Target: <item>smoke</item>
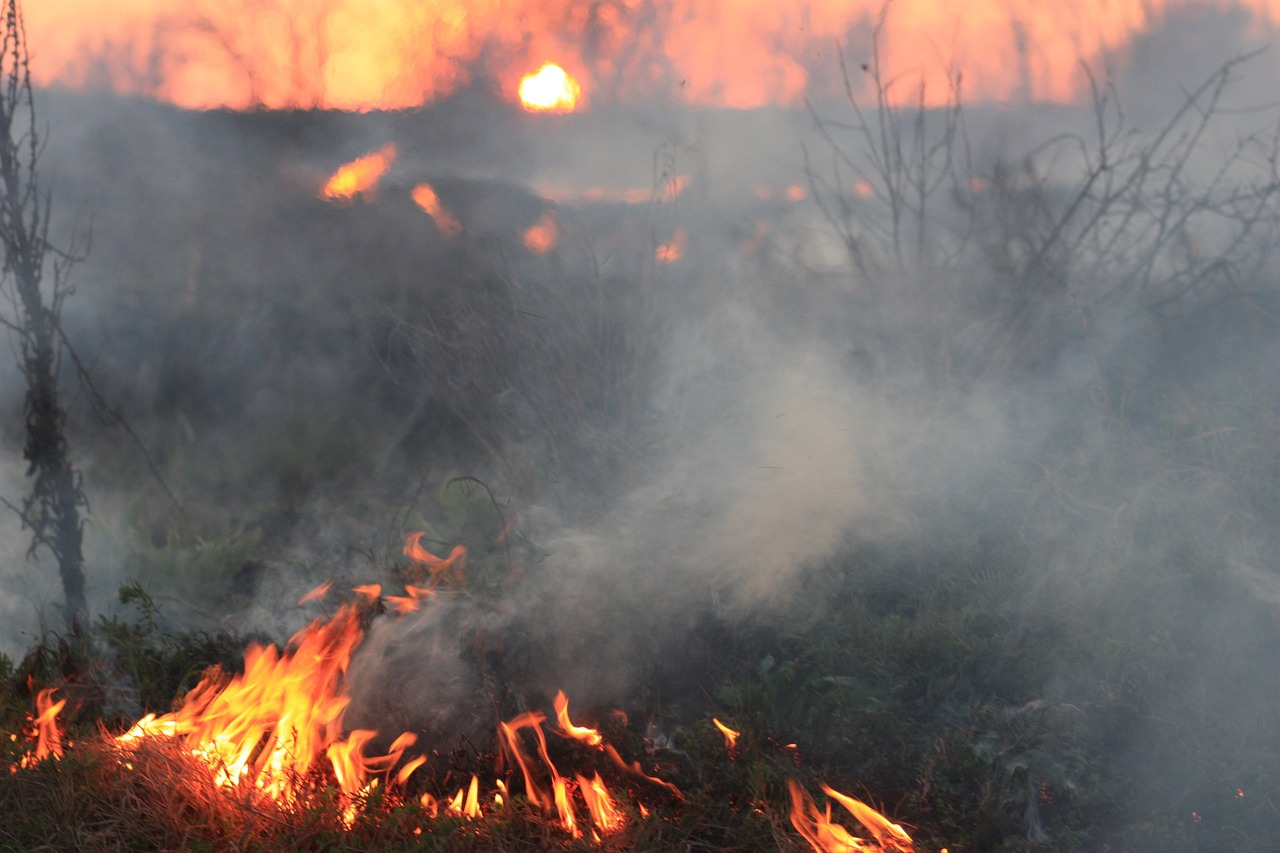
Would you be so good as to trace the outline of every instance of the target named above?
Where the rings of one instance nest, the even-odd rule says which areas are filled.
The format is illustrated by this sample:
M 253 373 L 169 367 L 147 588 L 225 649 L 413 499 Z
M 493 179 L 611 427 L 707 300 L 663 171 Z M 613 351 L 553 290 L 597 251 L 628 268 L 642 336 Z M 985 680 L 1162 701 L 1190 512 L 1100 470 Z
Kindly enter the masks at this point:
M 725 633 L 764 658 L 827 621 L 862 626 L 880 654 L 945 665 L 962 650 L 982 659 L 918 702 L 974 731 L 974 760 L 992 773 L 1085 779 L 1062 741 L 1095 739 L 1162 780 L 1194 765 L 1170 746 L 1218 713 L 1204 739 L 1230 749 L 1230 727 L 1274 716 L 1268 680 L 1251 678 L 1275 642 L 1276 304 L 1269 240 L 1275 213 L 1264 154 L 1250 147 L 1232 168 L 1261 167 L 1264 181 L 1234 197 L 1200 163 L 1222 160 L 1214 135 L 1176 170 L 1157 160 L 1096 226 L 1054 227 L 1072 203 L 1087 144 L 1039 161 L 1017 155 L 1096 119 L 1089 109 L 975 109 L 964 140 L 982 181 L 938 179 L 928 229 L 890 232 L 860 189 L 807 113 L 671 113 L 626 120 L 614 112 L 525 122 L 477 91 L 418 113 L 376 115 L 187 113 L 150 103 L 49 92 L 49 166 L 63 235 L 80 209 L 93 212 L 94 243 L 67 308 L 67 333 L 151 457 L 79 405 L 72 440 L 93 499 L 93 606 L 109 614 L 116 585 L 139 578 L 175 627 L 266 633 L 281 642 L 307 618 L 291 604 L 319 581 L 401 580 L 403 534 L 421 528 L 439 550 L 461 542 L 471 553 L 469 589 L 442 592 L 417 614 L 376 619 L 350 673 L 352 726 L 427 730 L 441 747 L 490 725 L 495 707 L 533 706 L 561 688 L 583 707 L 622 704 L 649 691 L 703 697 L 725 679 Z M 18 654 L 59 596 L 47 567 L 22 562 L 14 523 L 1 579 L 4 653 Z M 316 189 L 338 164 L 393 141 L 401 154 L 374 197 L 344 206 L 317 199 Z M 1167 79 L 1165 43 L 1196 29 L 1179 17 L 1133 50 L 1120 89 Z M 536 193 L 546 183 L 586 192 L 607 180 L 654 185 L 645 204 L 557 202 Z M 440 234 L 409 193 L 428 180 L 465 226 L 462 238 Z M 556 215 L 562 242 L 546 257 L 522 250 L 521 233 L 548 210 Z M 911 680 L 895 669 L 836 659 L 824 676 Z M 659 264 L 653 249 L 678 229 L 690 235 L 684 258 Z M 1134 815 L 1169 793 L 1156 782 L 1132 799 Z M 1093 203 L 1128 161 L 1118 158 L 1080 209 Z M 17 462 L 3 471 L 5 495 L 22 494 Z M 1212 16 L 1242 45 L 1245 20 Z M 1127 124 L 1112 137 L 1150 154 Z M 149 467 L 153 464 L 183 509 L 172 508 Z M 451 488 L 458 474 L 476 477 L 484 489 Z M 692 176 L 683 194 L 669 190 L 675 175 Z M 1222 136 L 1245 126 L 1228 110 Z M 1257 103 L 1250 81 L 1237 102 Z M 1208 185 L 1212 204 L 1189 195 Z

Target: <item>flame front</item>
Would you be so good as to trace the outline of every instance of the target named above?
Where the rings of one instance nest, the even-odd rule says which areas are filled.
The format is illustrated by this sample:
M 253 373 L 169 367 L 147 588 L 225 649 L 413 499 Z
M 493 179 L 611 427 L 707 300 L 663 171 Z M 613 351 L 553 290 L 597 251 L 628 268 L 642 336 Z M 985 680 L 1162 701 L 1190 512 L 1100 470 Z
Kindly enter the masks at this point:
M 582 87 L 561 67 L 548 61 L 536 72 L 524 76 L 520 82 L 518 93 L 521 103 L 526 110 L 538 112 L 570 112 L 578 105 Z
M 246 651 L 244 673 L 229 679 L 220 668 L 213 668 L 187 696 L 179 710 L 161 716 L 147 715 L 115 741 L 125 751 L 148 737 L 178 737 L 213 770 L 215 783 L 223 787 L 250 784 L 267 797 L 282 803 L 294 802 L 300 780 L 322 757 L 327 758 L 344 794 L 362 791 L 373 774 L 391 770 L 411 741 L 398 739 L 388 754 L 367 759 L 362 752 L 376 732 L 357 730 L 342 738 L 342 718 L 349 701 L 342 682 L 354 651 L 363 638 L 360 614 L 378 595 L 376 588 L 364 588 L 355 602 L 342 605 L 330 619 L 316 619 L 292 638 L 283 653 L 272 646 L 250 645 Z
M 395 144 L 389 144 L 376 151 L 370 153 L 340 167 L 329 179 L 321 190 L 321 194 L 326 198 L 338 201 L 350 201 L 360 196 L 367 196 L 372 194 L 382 176 L 396 160 L 397 152 Z
M 824 812 L 820 811 L 807 791 L 793 779 L 788 779 L 788 786 L 791 802 L 790 818 L 793 826 L 817 853 L 853 853 L 857 851 L 876 851 L 880 853 L 914 853 L 916 848 L 910 837 L 902 828 L 860 801 L 838 792 L 824 784 L 822 788 L 827 795 L 845 807 L 872 836 L 874 840 L 868 841 L 854 836 L 843 826 L 832 821 L 829 805 Z
M 835 44 L 861 44 L 886 7 L 882 0 L 802 0 L 781 6 L 771 0 L 674 0 L 667 2 L 582 3 L 577 0 L 523 0 L 514 4 L 440 0 L 426 7 L 411 0 L 383 0 L 374 14 L 357 0 L 294 3 L 290 15 L 259 15 L 247 26 L 240 5 L 197 2 L 185 17 L 161 0 L 132 0 L 125 4 L 86 4 L 79 0 L 44 0 L 27 5 L 28 33 L 42 60 L 32 67 L 39 85 L 79 86 L 107 80 L 124 92 L 154 96 L 186 107 L 400 109 L 447 97 L 479 78 L 494 81 L 501 94 L 515 101 L 522 77 L 546 56 L 561 57 L 573 73 L 620 100 L 673 98 L 697 105 L 743 109 L 771 105 L 800 106 L 806 96 L 841 92 Z M 903 80 L 894 97 L 945 100 L 951 91 L 948 62 L 963 73 L 965 92 L 980 99 L 1071 100 L 1084 89 L 1080 62 L 1121 55 L 1136 36 L 1159 27 L 1188 0 L 1079 0 L 1069 17 L 1038 0 L 977 0 L 961 4 L 900 0 L 890 6 L 881 52 L 885 80 Z M 1280 7 L 1269 0 L 1240 0 L 1234 5 L 1257 32 L 1280 20 Z M 854 75 L 855 94 L 865 95 L 866 79 Z

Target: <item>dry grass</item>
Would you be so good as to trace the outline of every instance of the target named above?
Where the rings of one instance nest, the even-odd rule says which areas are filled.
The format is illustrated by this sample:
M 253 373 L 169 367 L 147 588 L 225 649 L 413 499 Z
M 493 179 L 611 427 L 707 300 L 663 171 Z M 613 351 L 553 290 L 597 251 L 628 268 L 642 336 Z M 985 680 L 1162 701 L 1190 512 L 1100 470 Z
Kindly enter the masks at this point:
M 374 794 L 348 828 L 340 818 L 342 802 L 336 790 L 317 777 L 307 800 L 287 809 L 246 793 L 216 788 L 205 766 L 174 742 L 157 741 L 143 744 L 123 762 L 120 753 L 99 739 L 78 745 L 59 762 L 48 762 L 0 778 L 0 851 L 93 851 L 297 851 L 432 850 L 461 853 L 472 851 L 617 851 L 674 849 L 760 851 L 778 849 L 783 815 L 744 815 L 721 805 L 703 804 L 641 820 L 634 814 L 625 828 L 600 840 L 574 839 L 523 800 L 476 821 L 447 817 L 429 819 L 412 801 L 407 804 Z

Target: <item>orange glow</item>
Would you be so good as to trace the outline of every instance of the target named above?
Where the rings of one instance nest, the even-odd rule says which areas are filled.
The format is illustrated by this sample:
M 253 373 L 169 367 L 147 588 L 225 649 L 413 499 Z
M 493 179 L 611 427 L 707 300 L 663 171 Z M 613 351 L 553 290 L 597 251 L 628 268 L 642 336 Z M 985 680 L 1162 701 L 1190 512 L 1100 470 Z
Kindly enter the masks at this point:
M 799 106 L 806 96 L 840 93 L 835 45 L 853 43 L 850 58 L 855 93 L 866 97 L 868 81 L 859 71 L 867 28 L 880 16 L 883 0 L 803 0 L 782 6 L 771 0 L 681 0 L 587 5 L 575 0 L 439 0 L 426 6 L 413 0 L 297 0 L 287 5 L 288 14 L 268 14 L 249 0 L 192 0 L 180 10 L 164 0 L 124 0 L 106 5 L 77 0 L 43 0 L 25 5 L 37 84 L 72 86 L 104 85 L 189 107 L 399 109 L 445 98 L 479 79 L 492 80 L 502 96 L 516 103 L 522 78 L 547 56 L 555 56 L 579 84 L 621 100 L 679 99 L 690 104 L 745 109 L 767 104 Z M 946 63 L 963 73 L 965 93 L 979 99 L 1071 100 L 1081 92 L 1080 62 L 1121 55 L 1136 35 L 1149 31 L 1188 0 L 1080 0 L 1065 17 L 1059 7 L 1034 0 L 980 0 L 963 4 L 900 0 L 891 5 L 881 47 L 882 79 L 895 81 L 895 96 L 914 100 L 923 81 L 925 99 L 936 104 L 950 93 Z M 1280 7 L 1269 0 L 1211 1 L 1216 8 L 1243 6 L 1257 29 L 1280 20 Z
M 578 104 L 581 93 L 581 85 L 557 64 L 547 62 L 538 71 L 524 76 L 521 80 L 518 91 L 521 103 L 526 110 L 540 112 L 571 112 Z
M 807 196 L 807 190 L 802 185 L 796 184 L 792 184 L 787 187 L 786 192 L 787 199 L 793 202 L 799 202 L 804 200 Z
M 668 241 L 658 246 L 655 251 L 655 258 L 658 263 L 665 265 L 674 263 L 682 258 L 686 240 L 686 232 L 681 229 L 677 229 Z
M 388 144 L 377 151 L 366 155 L 340 167 L 329 179 L 321 190 L 321 194 L 326 198 L 337 201 L 352 201 L 358 196 L 372 196 L 381 177 L 394 162 L 397 155 L 395 144 Z
M 451 212 L 442 205 L 433 187 L 427 183 L 421 183 L 414 187 L 411 194 L 415 203 L 431 217 L 440 233 L 447 238 L 457 237 L 463 230 L 461 223 Z
M 535 254 L 545 254 L 553 249 L 558 245 L 560 238 L 559 229 L 553 212 L 548 209 L 534 225 L 525 230 L 523 237 L 523 242 L 526 248 Z
M 549 201 L 561 204 L 588 203 L 607 203 L 640 205 L 652 202 L 664 203 L 673 201 L 681 195 L 691 182 L 691 177 L 687 175 L 676 175 L 655 185 L 627 187 L 623 188 L 591 187 L 584 190 L 572 189 L 560 186 L 540 186 L 537 191 L 541 196 Z
M 734 751 L 738 737 L 740 736 L 740 732 L 734 730 L 728 727 L 715 718 L 712 718 L 712 722 L 721 733 L 724 738 L 726 749 L 731 753 Z
M 435 188 L 428 183 L 421 183 L 412 189 L 413 203 L 420 207 L 434 220 L 436 228 L 446 237 L 456 237 L 462 233 L 462 224 L 444 205 L 440 204 L 440 197 L 435 194 Z
M 829 804 L 825 812 L 819 811 L 811 796 L 797 781 L 789 779 L 788 785 L 791 801 L 790 818 L 793 826 L 817 853 L 852 853 L 856 851 L 881 851 L 885 853 L 914 853 L 915 846 L 907 833 L 878 812 L 853 798 L 835 791 L 825 784 L 821 787 L 825 793 L 846 808 L 873 837 L 873 842 L 854 836 L 842 825 L 832 822 Z

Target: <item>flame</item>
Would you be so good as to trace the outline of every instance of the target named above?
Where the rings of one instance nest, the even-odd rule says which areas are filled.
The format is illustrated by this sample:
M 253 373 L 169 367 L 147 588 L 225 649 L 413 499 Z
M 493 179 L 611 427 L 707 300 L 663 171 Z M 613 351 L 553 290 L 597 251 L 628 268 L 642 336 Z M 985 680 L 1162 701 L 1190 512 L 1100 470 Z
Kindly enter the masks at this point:
M 87 4 L 80 0 L 44 0 L 26 6 L 27 30 L 38 61 L 32 66 L 39 86 L 111 85 L 119 91 L 156 97 L 185 107 L 399 109 L 445 98 L 479 79 L 491 80 L 502 95 L 516 102 L 525 73 L 545 56 L 559 56 L 575 77 L 619 100 L 676 98 L 695 105 L 747 109 L 769 104 L 797 106 L 808 96 L 841 93 L 835 44 L 861 44 L 886 5 L 880 0 L 802 0 L 782 6 L 771 0 L 684 0 L 590 4 L 569 0 L 477 3 L 472 0 L 438 0 L 428 6 L 409 0 L 382 0 L 375 15 L 359 0 L 288 3 L 289 14 L 247 15 L 250 3 L 191 2 L 178 9 L 163 0 L 129 0 L 116 4 Z M 963 73 L 966 92 L 981 99 L 1071 100 L 1083 90 L 1079 61 L 1121 55 L 1135 37 L 1158 26 L 1187 0 L 1080 0 L 1069 17 L 1039 0 L 978 0 L 961 4 L 900 0 L 890 7 L 881 49 L 882 79 L 899 81 L 893 94 L 906 102 L 920 95 L 935 103 L 950 94 L 948 62 Z M 1256 32 L 1280 20 L 1280 7 L 1269 0 L 1240 0 Z M 854 66 L 855 94 L 866 96 L 869 82 Z M 850 60 L 865 61 L 861 47 Z
M 332 581 L 327 581 L 322 583 L 301 597 L 296 604 L 299 606 L 308 602 L 320 600 L 327 596 L 332 586 Z
M 417 579 L 427 579 L 431 588 L 447 581 L 455 585 L 463 585 L 463 573 L 466 563 L 466 548 L 461 545 L 454 546 L 448 558 L 438 558 L 422 547 L 421 542 L 424 532 L 414 532 L 407 535 L 403 553 L 413 562 L 412 573 Z
M 371 196 L 379 180 L 395 161 L 398 152 L 394 144 L 388 144 L 380 149 L 341 166 L 329 179 L 321 190 L 321 194 L 326 198 L 337 201 L 352 201 L 358 196 Z
M 724 738 L 726 749 L 732 754 L 736 747 L 736 742 L 741 733 L 728 727 L 715 718 L 712 718 L 712 722 L 715 726 L 722 734 Z
M 39 691 L 36 698 L 37 715 L 32 722 L 32 728 L 36 741 L 34 750 L 21 756 L 17 764 L 10 766 L 11 773 L 23 768 L 28 769 L 47 759 L 60 760 L 63 754 L 63 738 L 57 720 L 58 715 L 66 705 L 66 698 L 55 702 L 52 697 L 58 688 L 48 688 Z M 18 736 L 14 735 L 12 739 L 16 741 Z
M 534 225 L 525 230 L 523 237 L 523 242 L 526 248 L 535 254 L 545 254 L 556 247 L 560 239 L 559 229 L 553 212 L 548 209 Z
M 835 791 L 825 784 L 821 786 L 825 793 L 845 807 L 874 838 L 871 842 L 854 836 L 842 825 L 832 822 L 829 804 L 825 812 L 820 812 L 809 793 L 796 780 L 788 779 L 788 785 L 791 801 L 790 819 L 797 832 L 819 853 L 852 853 L 856 851 L 880 851 L 884 853 L 914 853 L 915 847 L 909 835 L 901 828 L 870 807 L 853 798 Z
M 603 738 L 597 730 L 573 725 L 568 716 L 568 700 L 563 691 L 558 691 L 553 703 L 561 730 L 566 736 L 580 741 L 590 746 L 598 746 L 602 744 Z
M 668 265 L 674 263 L 682 258 L 687 235 L 683 229 L 677 229 L 668 241 L 658 246 L 655 251 L 655 259 L 659 264 Z
M 562 828 L 576 839 L 583 836 L 568 783 L 551 760 L 542 726 L 546 718 L 540 712 L 526 712 L 498 726 L 503 753 L 521 772 L 528 800 L 549 815 L 554 814 Z M 577 788 L 591 818 L 594 837 L 614 831 L 624 825 L 625 819 L 597 772 L 591 780 L 575 773 Z M 674 786 L 643 774 L 637 765 L 632 767 L 625 764 L 612 746 L 605 744 L 597 731 L 572 725 L 567 716 L 568 699 L 559 691 L 554 702 L 562 733 L 591 746 L 603 745 L 607 754 L 624 770 L 648 781 L 656 782 L 679 795 L 679 791 Z M 541 761 L 541 767 L 549 781 L 545 784 L 538 781 L 543 774 L 524 750 L 518 732 L 526 728 L 532 731 L 537 744 L 537 753 Z
M 244 673 L 230 679 L 216 666 L 188 694 L 179 710 L 160 716 L 148 714 L 114 741 L 126 752 L 146 737 L 178 738 L 211 768 L 216 785 L 227 786 L 250 785 L 267 797 L 281 803 L 295 802 L 300 781 L 322 758 L 327 758 L 342 791 L 350 795 L 365 789 L 373 775 L 389 772 L 412 741 L 412 736 L 398 738 L 386 755 L 367 757 L 362 752 L 376 733 L 359 729 L 342 738 L 342 717 L 349 700 L 343 688 L 343 678 L 355 649 L 363 638 L 360 613 L 379 595 L 378 586 L 358 587 L 356 601 L 342 605 L 330 619 L 317 619 L 293 636 L 283 653 L 274 646 L 250 645 L 246 651 Z
M 527 111 L 544 112 L 571 112 L 578 106 L 581 90 L 581 85 L 561 67 L 548 61 L 538 71 L 524 76 L 519 83 L 518 94 L 522 105 Z
M 561 204 L 590 203 L 607 203 L 637 205 L 648 204 L 652 202 L 667 203 L 674 201 L 687 189 L 692 179 L 690 175 L 674 175 L 667 179 L 650 186 L 635 186 L 622 188 L 592 187 L 582 190 L 552 185 L 542 185 L 537 188 L 538 193 L 549 201 Z
M 449 210 L 442 205 L 434 188 L 429 183 L 421 183 L 414 187 L 411 194 L 414 202 L 432 218 L 441 234 L 449 239 L 458 236 L 463 230 L 461 223 Z
M 598 772 L 589 780 L 580 775 L 575 775 L 581 793 L 586 803 L 594 824 L 601 832 L 607 834 L 621 828 L 625 822 L 625 817 L 614 802 Z

